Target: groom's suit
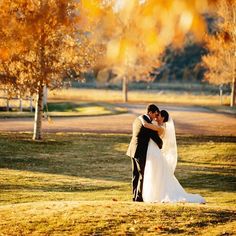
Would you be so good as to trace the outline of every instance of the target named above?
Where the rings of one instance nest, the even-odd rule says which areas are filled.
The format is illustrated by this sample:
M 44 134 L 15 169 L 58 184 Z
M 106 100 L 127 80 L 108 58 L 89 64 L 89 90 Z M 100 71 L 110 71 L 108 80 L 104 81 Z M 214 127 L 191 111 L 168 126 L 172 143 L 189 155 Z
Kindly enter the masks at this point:
M 132 161 L 132 167 L 133 177 L 132 181 L 133 185 L 133 200 L 136 201 L 143 201 L 142 196 L 143 181 L 145 164 L 146 162 L 146 157 L 148 146 L 148 145 L 150 138 L 157 144 L 160 149 L 162 148 L 162 141 L 159 136 L 157 132 L 150 129 L 144 127 L 140 118 L 138 117 L 134 120 L 133 125 L 133 131 L 132 138 L 127 151 L 126 155 L 130 156 Z M 146 122 L 151 123 L 151 120 L 145 115 L 141 116 Z

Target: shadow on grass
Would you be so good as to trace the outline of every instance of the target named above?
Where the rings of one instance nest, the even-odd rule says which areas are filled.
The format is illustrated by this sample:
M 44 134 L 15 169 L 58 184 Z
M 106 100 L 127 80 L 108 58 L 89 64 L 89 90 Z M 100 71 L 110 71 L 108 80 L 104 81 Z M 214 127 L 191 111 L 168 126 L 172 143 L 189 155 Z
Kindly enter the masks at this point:
M 185 187 L 191 188 L 195 188 L 208 189 L 211 191 L 219 191 L 236 192 L 235 185 L 236 187 L 236 177 L 232 175 L 226 175 L 223 173 L 213 174 L 215 173 L 204 173 L 204 171 L 200 173 L 189 173 L 187 178 L 179 178 L 180 183 Z
M 191 136 L 184 135 L 180 136 L 177 136 L 177 142 L 181 143 L 181 145 L 185 145 L 187 144 L 192 145 L 193 143 L 197 144 L 206 143 L 221 143 L 225 142 L 230 143 L 236 143 L 236 136 L 209 136 L 205 135 L 201 136 Z
M 225 164 L 224 163 L 224 168 L 218 166 L 220 166 L 219 162 L 218 164 L 213 164 L 198 162 L 193 163 L 189 162 L 182 161 L 177 165 L 179 165 L 178 169 L 181 169 L 182 172 L 194 173 L 198 172 L 199 173 L 203 173 L 203 175 L 207 173 L 218 174 L 220 173 L 222 175 L 234 175 L 235 173 L 235 169 L 233 168 L 228 168 L 229 167 L 234 167 L 234 165 L 230 164 Z M 187 163 L 187 165 L 180 165 L 183 163 Z M 205 163 L 205 167 L 204 165 Z
M 26 184 L 25 185 L 21 184 L 15 185 L 17 184 L 0 184 L 0 190 L 8 191 L 9 190 L 24 190 L 34 191 L 53 192 L 87 192 L 96 191 L 113 190 L 117 190 L 122 189 L 118 186 L 102 186 L 86 184 L 74 183 L 69 184 L 65 184 L 59 185 L 55 183 L 56 184 L 49 184 L 38 186 Z
M 0 137 L 0 143 L 1 147 L 0 154 L 0 168 L 16 170 L 22 170 L 34 172 L 86 178 L 93 180 L 98 180 L 117 181 L 125 183 L 131 183 L 131 163 L 129 158 L 125 154 L 130 137 L 126 135 L 79 134 L 73 135 L 68 134 L 58 135 L 49 134 L 48 141 L 37 143 L 27 139 L 29 135 L 23 134 L 16 137 Z M 183 186 L 199 189 L 209 189 L 212 191 L 222 191 L 235 192 L 235 187 L 236 179 L 232 172 L 233 170 L 211 166 L 198 166 L 201 161 L 197 161 L 187 166 L 179 167 L 182 173 L 186 172 L 187 174 L 176 175 Z M 94 186 L 84 185 L 80 186 L 74 183 L 70 185 L 61 186 L 57 184 L 48 186 L 32 187 L 51 191 L 81 191 L 104 190 L 98 185 Z M 214 140 L 214 142 L 228 142 L 232 143 L 236 140 L 235 137 L 178 137 L 179 146 L 189 144 L 189 146 L 198 143 L 209 142 L 209 140 Z M 28 188 L 23 185 L 19 188 Z
M 54 111 L 66 112 L 69 111 L 78 111 L 78 109 L 82 106 L 76 103 L 68 102 L 60 102 L 56 103 L 56 102 L 54 103 L 48 103 L 48 110 L 53 112 Z
M 217 211 L 210 210 L 204 212 L 204 220 L 200 220 L 196 222 L 190 222 L 186 224 L 186 228 L 193 229 L 199 228 L 202 229 L 209 227 L 215 226 L 216 227 L 221 224 L 224 224 L 230 222 L 235 221 L 236 219 L 235 215 L 230 211 L 219 210 Z M 230 235 L 232 234 L 228 234 L 226 235 Z
M 236 219 L 233 212 L 228 210 L 212 210 L 204 209 L 198 210 L 190 208 L 181 207 L 177 208 L 170 208 L 167 210 L 162 208 L 158 210 L 156 208 L 150 209 L 151 208 L 141 210 L 143 216 L 140 216 L 140 212 L 134 209 L 130 209 L 127 213 L 123 213 L 122 218 L 117 219 L 115 218 L 107 220 L 105 225 L 99 224 L 99 226 L 89 228 L 88 235 L 92 235 L 93 234 L 98 235 L 102 234 L 110 235 L 114 234 L 125 235 L 143 235 L 143 231 L 144 232 L 149 235 L 157 235 L 168 234 L 172 235 L 176 234 L 187 235 L 200 235 L 203 230 L 211 229 L 212 227 L 216 227 L 233 221 Z M 229 230 L 229 234 L 226 235 L 231 235 Z

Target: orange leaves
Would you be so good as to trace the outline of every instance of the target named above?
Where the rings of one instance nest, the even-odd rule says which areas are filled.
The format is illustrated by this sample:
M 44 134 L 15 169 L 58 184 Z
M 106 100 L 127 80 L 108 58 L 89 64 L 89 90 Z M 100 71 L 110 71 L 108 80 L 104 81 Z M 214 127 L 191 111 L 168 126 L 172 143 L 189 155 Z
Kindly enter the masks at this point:
M 109 33 L 102 34 L 107 36 L 104 41 L 107 41 L 107 58 L 108 64 L 118 65 L 125 68 L 138 66 L 147 63 L 146 67 L 151 69 L 150 65 L 156 63 L 156 59 L 161 52 L 171 43 L 180 46 L 183 44 L 185 35 L 191 31 L 199 41 L 205 33 L 205 24 L 201 14 L 207 9 L 208 1 L 203 0 L 201 5 L 198 0 L 172 0 L 168 1 L 164 0 L 147 0 L 143 1 L 137 0 L 132 0 L 128 1 L 124 0 L 115 1 L 114 9 L 109 14 L 105 13 L 103 22 L 100 26 L 100 31 L 109 29 Z M 111 28 L 107 27 L 106 22 L 111 23 Z
M 18 42 L 17 49 L 14 54 L 18 56 L 20 47 L 26 48 L 19 54 L 26 55 L 24 59 L 36 64 L 40 62 L 39 55 L 44 54 L 44 61 L 46 65 L 46 71 L 51 71 L 55 68 L 56 73 L 67 66 L 74 65 L 78 57 L 81 71 L 93 61 L 101 55 L 104 50 L 101 52 L 97 53 L 95 43 L 106 46 L 107 65 L 119 66 L 126 69 L 137 67 L 144 72 L 145 68 L 150 69 L 152 65 L 156 65 L 156 59 L 161 52 L 171 43 L 182 45 L 185 35 L 189 32 L 193 32 L 197 39 L 201 39 L 205 31 L 205 24 L 201 15 L 207 9 L 209 2 L 214 2 L 207 0 L 128 0 L 45 0 L 6 0 L 0 2 L 1 11 L 0 26 L 0 39 L 4 35 L 9 48 L 12 48 L 12 41 Z M 0 57 L 6 59 L 13 53 L 6 50 L 0 49 Z M 34 56 L 34 59 L 26 56 L 27 53 Z M 36 71 L 41 65 L 35 65 Z M 225 33 L 225 40 L 230 38 Z M 235 2 L 235 0 L 228 0 L 227 2 Z M 90 46 L 95 49 L 90 51 Z M 0 42 L 0 47 L 4 48 Z M 35 51 L 31 54 L 30 51 Z M 42 78 L 48 81 L 49 79 Z
M 236 37 L 235 33 L 236 27 L 236 20 L 234 15 L 236 11 L 236 1 L 234 0 L 231 1 L 227 0 L 221 0 L 215 5 L 216 13 L 220 16 L 222 20 L 218 22 L 218 32 L 217 34 L 205 37 L 206 39 L 207 45 L 209 52 L 209 54 L 203 57 L 203 61 L 208 70 L 204 78 L 210 82 L 216 84 L 226 84 L 232 82 L 235 77 L 235 71 L 236 59 L 235 55 L 236 45 Z
M 115 8 L 116 13 L 118 16 L 120 20 L 123 24 L 127 26 L 136 16 L 137 11 L 139 4 L 139 0 L 128 0 L 130 1 L 124 0 L 119 0 L 118 3 Z
M 191 28 L 191 33 L 192 31 L 195 37 L 195 39 L 200 41 L 203 40 L 204 35 L 207 33 L 206 26 L 206 24 L 204 20 L 201 15 L 196 14 L 198 15 L 194 15 Z
M 78 5 L 80 24 L 79 23 L 80 28 L 87 28 L 87 30 L 94 33 L 97 30 L 96 27 L 99 27 L 98 24 L 103 21 L 104 26 L 110 22 L 104 22 L 103 19 L 106 14 L 105 8 L 107 7 L 102 3 L 105 1 L 101 0 L 81 0 Z M 99 32 L 96 32 L 97 36 L 98 35 L 97 33 Z
M 160 53 L 161 53 L 161 50 L 163 50 L 163 41 L 162 43 L 158 37 L 157 33 L 154 31 L 155 32 L 151 32 L 148 34 L 144 35 L 144 41 L 146 45 L 146 50 L 145 50 L 148 55 L 153 56 L 153 55 L 156 56 Z
M 197 0 L 174 0 L 170 1 L 162 0 L 147 0 L 143 1 L 137 0 L 123 0 L 111 1 L 109 2 L 115 6 L 108 8 L 105 7 L 105 3 L 110 1 L 99 0 L 81 0 L 78 4 L 80 8 L 77 17 L 77 23 L 79 23 L 80 28 L 87 28 L 91 30 L 94 22 L 101 22 L 98 29 L 100 31 L 104 31 L 101 34 L 110 39 L 111 41 L 115 38 L 129 38 L 128 42 L 136 40 L 136 45 L 144 44 L 143 45 L 147 52 L 160 52 L 159 48 L 164 46 L 172 42 L 175 36 L 175 33 L 180 34 L 180 33 L 184 34 L 193 28 L 197 34 L 200 30 L 202 22 L 199 21 L 198 15 L 194 13 L 194 3 L 197 9 L 203 8 L 197 2 Z M 72 5 L 73 1 L 58 0 L 59 6 L 51 10 L 53 1 L 49 1 L 45 6 L 41 19 L 43 24 L 48 23 L 49 27 L 58 25 L 58 19 L 53 16 L 57 9 L 63 9 L 59 12 L 62 19 L 65 15 L 64 8 L 69 1 Z M 27 7 L 29 11 L 34 11 L 38 6 L 39 1 L 31 0 L 27 2 Z M 51 14 L 47 14 L 49 7 Z M 39 29 L 39 27 L 34 27 L 35 30 Z M 41 2 L 45 3 L 48 1 L 43 1 Z
M 99 0 L 81 0 L 81 10 L 84 11 L 84 14 L 91 19 L 94 20 L 99 17 L 100 17 L 102 13 L 101 8 L 101 1 Z
M 8 59 L 10 55 L 9 50 L 6 48 L 0 48 L 0 60 L 3 60 L 4 61 Z
M 0 2 L 0 67 L 2 72 L 17 79 L 14 87 L 20 88 L 25 93 L 28 89 L 33 93 L 35 92 L 39 82 L 45 84 L 49 87 L 54 88 L 62 85 L 63 78 L 68 69 L 74 69 L 78 73 L 85 70 L 92 65 L 99 54 L 88 31 L 89 25 L 83 25 L 81 13 L 77 7 L 81 7 L 81 3 L 76 0 L 6 0 Z M 93 17 L 98 17 L 98 6 L 99 1 L 83 1 L 85 8 L 89 9 L 92 7 L 90 12 Z M 5 67 L 3 68 L 3 58 Z

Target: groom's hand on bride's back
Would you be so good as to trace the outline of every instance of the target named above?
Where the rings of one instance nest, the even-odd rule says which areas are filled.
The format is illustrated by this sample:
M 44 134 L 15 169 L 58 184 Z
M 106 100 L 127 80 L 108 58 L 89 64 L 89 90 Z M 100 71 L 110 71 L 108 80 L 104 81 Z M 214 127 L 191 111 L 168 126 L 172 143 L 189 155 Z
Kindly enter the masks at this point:
M 162 149 L 163 143 L 162 139 L 160 138 L 156 131 L 151 130 L 150 134 L 150 138 L 157 144 L 160 149 Z

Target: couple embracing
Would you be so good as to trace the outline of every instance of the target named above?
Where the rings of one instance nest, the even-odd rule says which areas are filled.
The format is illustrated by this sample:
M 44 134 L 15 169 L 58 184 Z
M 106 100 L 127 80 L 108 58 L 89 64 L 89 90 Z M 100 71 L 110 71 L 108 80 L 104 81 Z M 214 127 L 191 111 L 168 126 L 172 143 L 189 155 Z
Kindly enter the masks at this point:
M 147 113 L 136 118 L 133 123 L 133 132 L 130 144 L 126 154 L 131 157 L 132 165 L 132 172 L 133 176 L 132 180 L 133 190 L 133 201 L 142 202 L 182 202 L 205 203 L 205 199 L 198 194 L 193 194 L 187 193 L 176 178 L 174 174 L 177 162 L 177 147 L 176 142 L 175 129 L 173 121 L 166 110 L 160 110 L 155 104 L 150 104 L 147 108 Z

